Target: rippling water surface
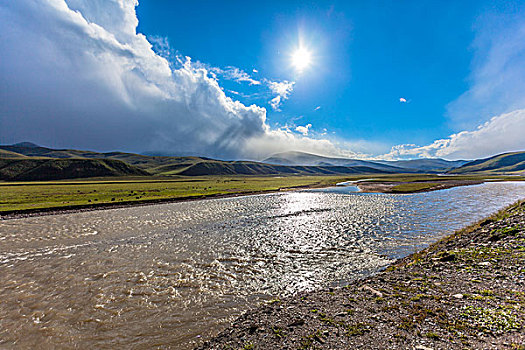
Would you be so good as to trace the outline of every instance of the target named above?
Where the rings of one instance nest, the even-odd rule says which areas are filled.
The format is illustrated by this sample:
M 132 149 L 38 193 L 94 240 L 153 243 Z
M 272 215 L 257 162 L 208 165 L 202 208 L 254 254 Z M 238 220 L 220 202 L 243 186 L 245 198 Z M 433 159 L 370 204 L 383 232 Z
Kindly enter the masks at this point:
M 333 285 L 340 285 L 374 272 L 396 259 L 426 246 L 440 237 L 477 220 L 525 196 L 525 183 L 488 183 L 482 185 L 409 195 L 361 194 L 338 188 L 147 206 L 0 221 L 0 346 L 10 348 L 50 348 L 57 347 L 100 348 L 145 348 L 158 347 L 188 349 L 222 328 L 242 312 L 273 295 L 282 295 Z

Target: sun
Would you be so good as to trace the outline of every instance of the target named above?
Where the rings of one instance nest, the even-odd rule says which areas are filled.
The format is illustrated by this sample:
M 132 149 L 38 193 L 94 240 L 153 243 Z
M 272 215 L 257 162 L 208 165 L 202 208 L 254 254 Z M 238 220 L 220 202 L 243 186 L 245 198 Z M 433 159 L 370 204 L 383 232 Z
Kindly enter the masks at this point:
M 311 65 L 311 54 L 307 49 L 303 48 L 298 48 L 292 53 L 291 58 L 292 65 L 294 66 L 296 70 L 300 72 L 307 68 L 307 67 Z

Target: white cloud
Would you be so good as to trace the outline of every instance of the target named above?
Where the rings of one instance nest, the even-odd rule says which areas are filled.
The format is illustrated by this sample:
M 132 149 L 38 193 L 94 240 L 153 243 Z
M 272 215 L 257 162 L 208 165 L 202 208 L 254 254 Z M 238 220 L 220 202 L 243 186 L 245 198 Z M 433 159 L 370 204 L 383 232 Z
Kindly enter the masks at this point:
M 222 76 L 227 79 L 233 80 L 239 83 L 246 82 L 250 85 L 259 85 L 262 83 L 259 81 L 254 79 L 247 73 L 236 67 L 230 66 L 225 69 L 222 69 L 215 67 L 210 68 L 210 72 L 211 71 Z
M 103 1 L 79 0 L 26 0 L 22 1 L 4 1 L 0 7 L 0 53 L 0 141 L 9 143 L 27 140 L 53 147 L 70 147 L 101 150 L 146 151 L 204 155 L 212 157 L 261 159 L 270 154 L 293 149 L 312 153 L 364 158 L 367 149 L 373 149 L 370 143 L 321 140 L 299 135 L 287 129 L 271 129 L 266 122 L 266 109 L 256 105 L 245 105 L 226 96 L 211 68 L 187 58 L 175 55 L 165 38 L 147 38 L 137 31 L 138 20 L 135 11 L 136 1 L 107 0 Z M 425 146 L 396 146 L 387 157 L 432 156 L 451 158 L 472 158 L 515 149 L 524 149 L 525 120 L 523 109 L 493 118 L 473 131 L 465 131 Z M 480 75 L 487 84 L 502 71 L 510 83 L 512 96 L 521 96 L 524 68 L 520 68 L 523 41 L 512 40 L 502 48 L 511 53 L 511 59 L 493 59 L 498 68 Z M 274 96 L 269 103 L 276 110 L 291 95 L 295 82 L 256 80 L 242 70 L 229 67 L 223 71 L 233 79 L 250 84 L 264 83 Z M 312 134 L 308 125 L 299 130 L 303 135 Z M 515 67 L 517 74 L 513 78 L 505 67 Z M 516 38 L 522 38 L 522 31 L 518 31 Z
M 272 92 L 281 96 L 284 98 L 288 98 L 289 94 L 293 91 L 293 87 L 295 83 L 296 82 L 282 81 L 283 82 L 271 81 L 267 80 L 268 85 L 270 89 Z
M 266 79 L 265 81 L 271 91 L 275 94 L 277 94 L 277 96 L 270 100 L 269 104 L 271 105 L 274 110 L 278 110 L 282 102 L 287 99 L 293 90 L 295 82 L 286 81 L 279 82 L 275 81 L 271 81 Z
M 321 109 L 321 106 L 317 106 L 315 109 L 316 112 L 318 110 Z
M 169 42 L 168 38 L 159 36 L 148 36 L 148 40 L 152 45 L 152 47 L 157 54 L 166 59 L 169 61 L 174 59 L 174 53 L 169 44 Z
M 256 69 L 252 69 L 253 74 L 254 73 L 258 73 L 258 70 Z
M 440 139 L 435 141 L 431 144 L 424 146 L 419 146 L 412 144 L 398 145 L 393 147 L 391 152 L 381 157 L 384 159 L 398 159 L 418 157 L 423 158 L 470 159 L 485 157 L 510 151 L 525 150 L 525 109 L 521 109 L 494 117 L 480 126 L 476 130 L 470 131 L 464 131 L 451 135 L 445 139 Z
M 134 9 L 138 1 L 39 0 L 5 1 L 0 7 L 0 30 L 3 34 L 0 43 L 0 84 L 0 138 L 4 144 L 26 140 L 53 147 L 70 147 L 100 150 L 150 151 L 183 154 L 194 154 L 225 158 L 253 158 L 263 152 L 269 154 L 272 149 L 286 150 L 293 144 L 306 151 L 336 152 L 337 148 L 330 141 L 300 138 L 282 130 L 271 130 L 266 123 L 266 109 L 255 105 L 247 106 L 227 96 L 210 70 L 188 58 L 176 56 L 174 65 L 153 50 L 151 42 L 142 34 L 136 31 L 138 20 Z M 292 92 L 293 82 L 272 82 L 269 86 L 279 99 L 275 101 L 277 107 Z M 256 84 L 240 70 L 230 69 L 228 74 L 242 81 Z M 156 38 L 154 44 L 169 53 L 170 49 L 165 40 Z M 268 145 L 268 149 L 257 149 L 253 144 Z
M 472 71 L 468 77 L 469 89 L 458 98 L 447 106 L 447 112 L 454 127 L 458 129 L 469 129 L 489 119 L 493 116 L 517 110 L 525 107 L 525 6 L 510 6 L 502 13 L 490 12 L 479 17 L 474 27 L 476 35 L 471 48 L 474 54 L 472 62 Z
M 399 97 L 399 102 L 403 103 L 407 103 L 407 100 L 405 98 L 401 97 L 400 99 Z
M 272 154 L 292 150 L 306 152 L 328 156 L 334 156 L 354 158 L 362 158 L 366 156 L 343 148 L 335 142 L 324 139 L 318 140 L 302 136 L 298 136 L 284 126 L 283 128 L 271 130 L 262 137 L 254 137 L 246 144 L 247 150 L 250 154 L 253 154 L 255 159 L 263 159 Z
M 305 136 L 307 136 L 309 132 L 309 130 L 312 126 L 312 124 L 308 124 L 304 126 L 298 126 L 294 129 L 298 132 L 304 135 Z
M 270 106 L 275 110 L 279 110 L 279 109 L 281 102 L 281 96 L 279 95 L 269 101 Z

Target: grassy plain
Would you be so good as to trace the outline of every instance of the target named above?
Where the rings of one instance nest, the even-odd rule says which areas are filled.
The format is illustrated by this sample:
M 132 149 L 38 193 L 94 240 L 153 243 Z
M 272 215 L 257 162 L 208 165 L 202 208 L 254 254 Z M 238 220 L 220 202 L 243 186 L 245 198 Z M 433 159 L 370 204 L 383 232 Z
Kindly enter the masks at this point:
M 234 176 L 230 177 L 220 176 L 192 177 L 149 177 L 101 178 L 36 182 L 0 182 L 0 213 L 33 211 L 55 209 L 61 209 L 118 204 L 129 204 L 146 203 L 199 198 L 214 196 L 246 194 L 284 190 L 305 187 L 324 187 L 334 185 L 339 182 L 366 179 L 371 176 L 355 175 L 357 176 L 266 176 L 262 177 L 246 176 Z M 373 176 L 373 182 L 400 182 L 395 188 L 395 193 L 406 193 L 428 189 L 440 183 L 452 180 L 481 180 L 489 177 L 466 176 L 402 175 Z M 510 177 L 490 177 L 494 179 L 505 180 L 519 180 L 524 178 Z
M 66 181 L 34 182 L 0 182 L 0 213 L 4 212 L 54 208 L 61 208 L 107 204 L 128 204 L 144 202 L 155 202 L 223 195 L 246 194 L 257 192 L 275 191 L 300 187 L 322 187 L 332 185 L 338 182 L 347 180 L 349 177 L 333 176 L 301 176 L 279 177 L 233 177 L 212 176 L 208 177 L 199 177 L 168 179 L 163 178 L 153 179 L 149 177 L 117 180 L 111 179 L 97 179 Z

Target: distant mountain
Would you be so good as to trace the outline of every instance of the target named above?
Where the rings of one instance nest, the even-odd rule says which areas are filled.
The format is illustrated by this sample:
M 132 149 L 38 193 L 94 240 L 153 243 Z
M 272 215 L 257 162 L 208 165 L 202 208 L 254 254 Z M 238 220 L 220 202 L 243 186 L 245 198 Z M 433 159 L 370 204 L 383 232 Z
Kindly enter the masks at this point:
M 53 149 L 45 147 L 36 146 L 26 147 L 20 144 L 0 146 L 0 158 L 6 158 L 5 153 L 11 158 L 16 156 L 21 157 L 55 158 L 62 159 L 67 159 L 71 158 L 80 159 L 110 159 L 119 160 L 154 174 L 159 174 L 163 173 L 170 174 L 201 160 L 199 157 L 173 157 L 151 156 L 146 156 L 138 154 L 119 152 L 114 152 L 102 153 L 90 151 L 67 149 Z
M 299 165 L 302 166 L 345 166 L 347 167 L 362 166 L 382 171 L 393 172 L 407 172 L 407 168 L 403 168 L 395 165 L 386 164 L 378 162 L 344 158 L 337 158 L 327 157 L 303 152 L 291 151 L 290 152 L 286 152 L 275 154 L 263 161 L 264 163 L 293 166 Z M 413 172 L 411 169 L 409 172 Z
M 375 161 L 385 164 L 393 165 L 405 168 L 418 170 L 426 172 L 445 172 L 452 169 L 456 168 L 470 161 L 465 160 L 450 161 L 442 159 L 436 158 L 425 158 L 423 159 L 402 160 L 394 161 Z
M 525 152 L 514 152 L 472 162 L 460 161 L 448 161 L 440 159 L 422 159 L 402 161 L 369 161 L 352 159 L 327 157 L 301 152 L 287 152 L 274 155 L 263 162 L 243 161 L 224 161 L 201 157 L 186 157 L 152 156 L 120 152 L 110 152 L 102 153 L 89 151 L 66 149 L 52 149 L 25 142 L 13 145 L 0 146 L 0 180 L 49 180 L 88 177 L 117 176 L 171 176 L 175 175 L 190 176 L 213 175 L 332 175 L 357 174 L 429 173 L 435 173 L 448 171 L 452 174 L 477 173 L 525 173 Z
M 0 149 L 0 158 L 26 158 L 26 156 L 22 154 L 6 150 L 2 149 Z
M 28 148 L 38 148 L 41 147 L 33 143 L 29 142 L 22 142 L 20 143 L 14 144 L 13 146 Z
M 447 172 L 453 174 L 481 173 L 484 174 L 518 174 L 525 175 L 525 151 L 505 153 L 490 157 L 469 162 L 460 167 Z
M 328 164 L 316 166 L 287 166 L 246 161 L 223 161 L 200 157 L 179 157 L 147 156 L 131 153 L 115 152 L 101 153 L 88 151 L 65 149 L 60 150 L 32 145 L 28 147 L 19 144 L 15 145 L 0 146 L 0 180 L 49 180 L 79 177 L 100 176 L 152 175 L 163 176 L 178 175 L 189 176 L 212 175 L 325 175 L 348 174 L 387 174 L 397 172 L 386 166 L 379 168 L 360 165 L 352 166 L 336 166 Z M 108 165 L 108 161 L 117 161 L 128 166 L 127 170 L 122 168 L 117 171 L 104 172 L 96 165 Z M 83 172 L 79 169 L 83 166 L 92 170 Z M 111 168 L 117 168 L 113 162 Z
M 455 161 L 449 161 L 441 159 L 421 159 L 394 161 L 382 161 L 384 160 L 371 161 L 343 158 L 338 158 L 328 157 L 297 151 L 280 153 L 276 154 L 264 160 L 265 163 L 285 165 L 326 165 L 349 166 L 365 166 L 384 171 L 402 172 L 406 173 L 419 172 L 444 172 L 462 165 L 468 162 L 463 160 Z
M 149 175 L 146 171 L 139 169 L 119 160 L 105 159 L 73 159 L 31 158 L 26 157 L 14 159 L 13 158 L 5 159 L 0 159 L 0 180 L 17 181 L 52 180 L 94 177 L 125 176 L 142 176 Z

